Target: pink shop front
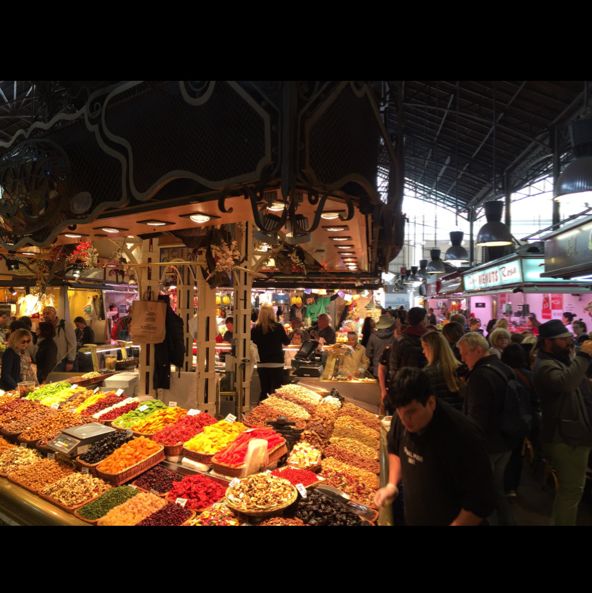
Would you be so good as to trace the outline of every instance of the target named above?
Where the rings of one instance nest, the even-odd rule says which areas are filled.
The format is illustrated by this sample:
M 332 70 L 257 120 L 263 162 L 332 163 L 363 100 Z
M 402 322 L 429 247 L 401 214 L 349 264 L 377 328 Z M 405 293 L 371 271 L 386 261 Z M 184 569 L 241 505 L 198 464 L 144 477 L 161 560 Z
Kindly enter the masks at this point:
M 540 276 L 544 271 L 544 257 L 520 256 L 514 254 L 477 267 L 463 274 L 464 295 L 467 299 L 470 313 L 480 320 L 484 327 L 490 319 L 508 318 L 511 331 L 520 332 L 532 329 L 527 315 L 532 314 L 542 323 L 551 319 L 561 319 L 563 311 L 568 311 L 583 319 L 587 319 L 586 307 L 590 307 L 592 300 L 591 284 L 587 281 L 570 281 Z

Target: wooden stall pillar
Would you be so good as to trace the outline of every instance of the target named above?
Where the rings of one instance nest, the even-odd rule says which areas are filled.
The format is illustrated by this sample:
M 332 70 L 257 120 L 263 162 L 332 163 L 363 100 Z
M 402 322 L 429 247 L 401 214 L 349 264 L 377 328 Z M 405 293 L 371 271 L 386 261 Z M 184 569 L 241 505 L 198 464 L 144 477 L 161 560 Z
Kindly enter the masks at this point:
M 192 372 L 192 358 L 193 338 L 190 321 L 193 319 L 193 302 L 194 296 L 195 276 L 192 269 L 187 265 L 180 266 L 180 278 L 178 279 L 177 294 L 177 313 L 183 321 L 184 329 L 185 359 L 182 368 L 184 372 Z
M 138 282 L 140 299 L 145 300 L 157 300 L 160 288 L 160 250 L 158 237 L 142 241 L 142 264 L 149 264 L 144 267 L 139 267 L 139 275 Z M 138 396 L 142 396 L 155 397 L 155 392 L 154 387 L 155 349 L 153 344 L 143 344 L 140 353 L 139 376 Z

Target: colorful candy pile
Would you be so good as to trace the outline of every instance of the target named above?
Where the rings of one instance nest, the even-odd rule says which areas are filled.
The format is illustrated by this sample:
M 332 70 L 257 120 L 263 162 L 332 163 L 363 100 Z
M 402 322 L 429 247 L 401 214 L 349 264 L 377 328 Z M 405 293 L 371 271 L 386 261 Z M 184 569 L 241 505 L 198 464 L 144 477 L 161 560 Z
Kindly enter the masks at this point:
M 151 435 L 161 430 L 167 426 L 175 423 L 187 414 L 187 410 L 180 407 L 168 407 L 164 409 L 156 411 L 140 422 L 134 425 L 134 431 L 139 433 Z
M 184 447 L 189 450 L 204 455 L 214 455 L 226 447 L 231 443 L 243 432 L 248 428 L 240 422 L 235 422 L 231 423 L 223 420 L 209 426 L 206 426 L 202 432 L 185 443 Z
M 217 423 L 216 419 L 209 414 L 205 412 L 198 414 L 184 417 L 172 425 L 166 427 L 152 435 L 153 440 L 167 446 L 173 446 L 187 441 L 201 432 L 205 427 Z
M 213 462 L 223 464 L 232 467 L 238 467 L 244 464 L 249 444 L 252 439 L 262 439 L 268 441 L 267 450 L 268 452 L 285 443 L 285 439 L 271 428 L 255 428 L 243 433 L 227 448 L 214 456 Z
M 97 471 L 108 474 L 118 474 L 153 455 L 163 448 L 162 446 L 145 437 L 138 437 L 124 444 L 99 463 L 97 467 Z
M 135 525 L 159 510 L 166 506 L 167 502 L 162 498 L 151 493 L 144 493 L 142 492 L 113 508 L 100 518 L 97 524 L 108 526 L 130 526 Z
M 155 491 L 159 494 L 164 494 L 171 490 L 172 487 L 175 482 L 182 480 L 183 476 L 166 468 L 161 465 L 158 465 L 139 476 L 133 483 L 135 485 L 147 491 Z
M 138 490 L 129 486 L 120 486 L 111 489 L 96 500 L 80 508 L 77 512 L 83 517 L 89 520 L 96 520 L 104 516 L 113 508 L 122 504 L 131 498 L 139 494 Z
M 169 501 L 174 502 L 179 498 L 187 500 L 186 507 L 192 510 L 199 511 L 206 508 L 224 497 L 226 491 L 226 487 L 214 479 L 198 474 L 186 476 L 180 481 L 175 482 L 172 488 L 166 497 Z

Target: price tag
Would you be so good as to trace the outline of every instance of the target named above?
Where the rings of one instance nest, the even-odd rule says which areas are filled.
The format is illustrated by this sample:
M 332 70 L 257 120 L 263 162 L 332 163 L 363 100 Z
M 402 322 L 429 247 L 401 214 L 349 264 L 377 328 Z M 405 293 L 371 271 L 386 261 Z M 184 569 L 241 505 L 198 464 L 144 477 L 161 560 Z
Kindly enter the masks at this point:
M 99 391 L 100 387 L 96 387 L 93 391 L 93 394 L 95 394 Z
M 187 499 L 183 498 L 176 498 L 175 503 L 183 507 L 185 507 L 187 503 Z
M 150 408 L 149 407 L 148 405 L 143 405 L 138 408 L 138 411 L 142 412 Z
M 81 473 L 84 474 L 89 474 L 89 468 L 87 467 L 82 467 L 81 469 Z
M 175 401 L 170 401 L 168 404 L 169 407 L 177 407 L 177 402 Z
M 228 414 L 226 418 L 225 419 L 227 422 L 232 423 L 236 421 L 237 417 L 232 414 Z
M 60 405 L 59 403 L 55 403 L 50 406 L 53 409 L 58 410 Z
M 54 453 L 48 453 L 47 456 L 48 459 L 55 460 L 56 456 L 56 454 Z
M 252 432 L 256 429 L 254 428 L 252 428 L 247 430 L 244 432 L 248 433 Z
M 201 411 L 197 409 L 189 409 L 187 415 L 189 416 L 193 416 L 197 415 L 201 413 Z
M 296 488 L 302 497 L 302 498 L 306 499 L 307 497 L 307 491 L 303 484 L 299 483 L 297 485 L 296 483 Z
M 229 486 L 230 488 L 234 488 L 240 484 L 240 480 L 238 478 L 234 478 L 230 481 Z
M 138 489 L 136 485 L 130 484 L 129 486 L 134 489 L 136 490 Z
M 72 384 L 71 387 L 72 390 L 75 390 L 78 386 L 78 384 Z
M 121 396 L 124 392 L 124 389 L 123 388 L 119 388 L 118 390 L 117 388 L 116 394 L 117 396 Z

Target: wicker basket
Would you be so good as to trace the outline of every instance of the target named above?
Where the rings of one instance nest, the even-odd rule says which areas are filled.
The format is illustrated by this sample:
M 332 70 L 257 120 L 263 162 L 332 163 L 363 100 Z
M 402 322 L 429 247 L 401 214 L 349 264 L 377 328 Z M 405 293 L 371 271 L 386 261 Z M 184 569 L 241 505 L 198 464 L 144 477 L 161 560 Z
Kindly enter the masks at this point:
M 181 451 L 181 455 L 190 459 L 197 461 L 206 465 L 211 465 L 212 457 L 213 459 L 214 454 L 210 455 L 206 455 L 195 452 L 187 449 L 184 446 Z
M 149 457 L 139 462 L 133 466 L 123 471 L 116 474 L 112 474 L 104 473 L 96 469 L 96 476 L 116 486 L 123 484 L 131 480 L 159 463 L 165 459 L 164 449 L 161 445 L 161 449 Z
M 191 512 L 191 515 L 181 524 L 177 526 L 187 526 L 187 524 L 197 516 L 196 512 L 189 509 L 186 509 Z M 177 527 L 176 525 L 172 526 L 173 525 L 169 526 L 166 527 Z M 135 525 L 135 526 L 139 526 L 139 523 Z
M 106 492 L 104 492 L 99 495 L 96 495 L 91 498 L 86 500 L 79 504 L 74 505 L 70 507 L 62 504 L 57 501 L 49 496 L 45 495 L 41 493 L 36 494 L 45 500 L 67 512 L 72 513 L 77 509 L 96 500 Z
M 183 451 L 183 444 L 182 442 L 180 443 L 172 446 L 164 445 L 165 455 L 167 457 L 180 457 Z
M 92 475 L 96 475 L 96 468 L 98 465 L 102 460 L 96 463 L 92 464 L 90 464 L 81 460 L 79 455 L 77 456 L 75 460 L 78 465 L 83 468 L 87 468 L 90 474 Z
M 298 490 L 292 485 L 293 490 L 292 495 L 288 502 L 263 510 L 257 510 L 247 511 L 237 507 L 229 499 L 227 495 L 224 500 L 226 505 L 232 510 L 240 514 L 249 516 L 262 517 L 270 515 L 286 509 L 296 501 L 298 497 Z
M 73 515 L 80 520 L 87 523 L 94 525 L 96 525 L 100 519 L 91 520 L 84 517 L 78 513 L 78 509 L 82 508 L 81 507 L 77 507 L 79 508 L 73 512 Z M 89 503 L 84 503 L 87 504 Z
M 241 477 L 245 467 L 244 465 L 238 466 L 231 466 L 215 461 L 215 455 L 212 461 L 212 466 L 213 470 L 220 474 L 226 475 L 232 477 Z M 289 451 L 285 442 L 278 444 L 272 451 L 269 452 L 269 459 L 266 468 L 273 466 L 276 462 Z
M 6 475 L 6 478 L 16 485 L 33 493 L 37 495 L 38 491 L 23 483 L 15 479 L 11 478 Z

